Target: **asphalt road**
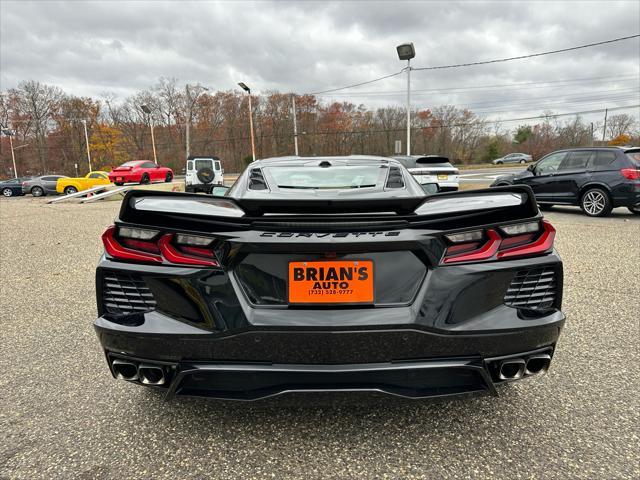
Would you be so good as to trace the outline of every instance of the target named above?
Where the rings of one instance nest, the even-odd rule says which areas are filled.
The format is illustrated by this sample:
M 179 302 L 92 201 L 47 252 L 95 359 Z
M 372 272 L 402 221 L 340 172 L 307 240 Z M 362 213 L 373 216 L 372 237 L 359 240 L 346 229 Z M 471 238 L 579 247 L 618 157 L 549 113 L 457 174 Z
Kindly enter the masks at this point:
M 519 479 L 536 478 L 632 479 L 640 477 L 639 450 L 640 401 L 638 271 L 640 263 L 640 219 L 618 209 L 612 218 L 590 219 L 574 208 L 556 209 L 547 215 L 558 230 L 557 246 L 565 262 L 565 310 L 568 320 L 549 374 L 506 387 L 501 397 L 477 396 L 435 401 L 411 401 L 376 395 L 298 395 L 254 403 L 234 403 L 181 399 L 166 403 L 153 392 L 111 378 L 91 324 L 95 315 L 94 268 L 101 251 L 100 234 L 113 219 L 119 202 L 84 205 L 45 205 L 41 198 L 0 199 L 0 478 L 21 479 L 54 478 L 243 478 L 461 478 Z

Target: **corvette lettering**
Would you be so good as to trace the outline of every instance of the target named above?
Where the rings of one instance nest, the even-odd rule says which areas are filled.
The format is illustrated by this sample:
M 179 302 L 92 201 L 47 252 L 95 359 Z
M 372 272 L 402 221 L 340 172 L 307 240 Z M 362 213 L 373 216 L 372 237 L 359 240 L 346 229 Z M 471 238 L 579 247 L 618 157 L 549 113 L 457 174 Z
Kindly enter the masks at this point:
M 263 232 L 259 235 L 262 237 L 275 238 L 345 238 L 350 236 L 357 237 L 367 236 L 374 237 L 378 236 L 393 237 L 400 235 L 400 231 L 390 231 L 386 232 L 352 232 L 324 233 L 306 233 L 302 232 L 298 233 L 290 232 Z

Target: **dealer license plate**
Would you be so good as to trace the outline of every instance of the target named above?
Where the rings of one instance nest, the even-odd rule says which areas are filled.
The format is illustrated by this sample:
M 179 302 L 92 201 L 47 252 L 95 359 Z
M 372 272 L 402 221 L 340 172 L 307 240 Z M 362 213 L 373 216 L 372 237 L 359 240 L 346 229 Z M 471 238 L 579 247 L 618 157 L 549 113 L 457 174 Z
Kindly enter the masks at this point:
M 438 180 L 446 180 L 448 179 L 448 175 L 446 174 L 439 174 L 438 176 Z
M 350 261 L 324 261 L 290 262 L 288 276 L 289 303 L 295 304 L 300 303 L 308 304 L 323 303 L 344 303 L 357 304 L 374 303 L 374 279 L 373 260 L 352 260 Z

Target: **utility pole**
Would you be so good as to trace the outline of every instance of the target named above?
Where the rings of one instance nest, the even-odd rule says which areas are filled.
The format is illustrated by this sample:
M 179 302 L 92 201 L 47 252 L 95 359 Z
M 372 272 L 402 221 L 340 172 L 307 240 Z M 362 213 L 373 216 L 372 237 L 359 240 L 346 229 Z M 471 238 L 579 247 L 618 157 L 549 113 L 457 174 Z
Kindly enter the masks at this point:
M 297 122 L 296 113 L 295 94 L 293 94 L 292 97 L 293 122 L 294 134 L 294 143 L 295 155 L 298 156 L 299 154 L 298 147 L 298 143 Z
M 87 156 L 89 167 L 89 172 L 92 172 L 91 158 L 90 151 L 88 134 L 87 127 L 87 123 L 86 119 L 83 119 L 82 121 L 84 128 L 85 139 L 86 145 Z
M 16 167 L 15 154 L 13 146 L 12 138 L 13 134 L 9 135 L 10 146 L 11 150 L 13 167 L 14 173 L 14 177 L 16 178 L 18 177 Z
M 156 150 L 154 134 L 154 126 L 153 119 L 151 115 L 152 112 L 150 107 L 149 106 L 145 104 L 146 105 L 141 105 L 140 107 L 145 114 L 147 114 L 150 125 L 152 143 L 152 147 L 153 151 L 154 161 L 156 165 L 158 164 Z
M 592 121 L 590 124 L 590 146 L 594 147 L 594 124 Z
M 602 142 L 606 141 L 605 140 L 606 131 L 607 121 L 608 109 L 605 109 L 605 113 L 603 131 Z

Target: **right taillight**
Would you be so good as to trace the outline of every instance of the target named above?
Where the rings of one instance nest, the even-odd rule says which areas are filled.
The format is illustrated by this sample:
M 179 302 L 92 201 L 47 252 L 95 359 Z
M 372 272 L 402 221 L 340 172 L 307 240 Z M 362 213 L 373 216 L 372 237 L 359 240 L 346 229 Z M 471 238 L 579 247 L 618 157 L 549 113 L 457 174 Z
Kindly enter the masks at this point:
M 443 264 L 496 260 L 543 254 L 552 251 L 555 237 L 555 229 L 548 221 L 535 221 L 530 222 L 501 226 L 497 229 L 491 228 L 485 230 L 477 230 L 445 235 L 448 243 L 443 260 Z
M 640 169 L 632 168 L 624 168 L 626 169 L 621 169 L 620 172 L 624 177 L 630 180 L 640 180 Z

